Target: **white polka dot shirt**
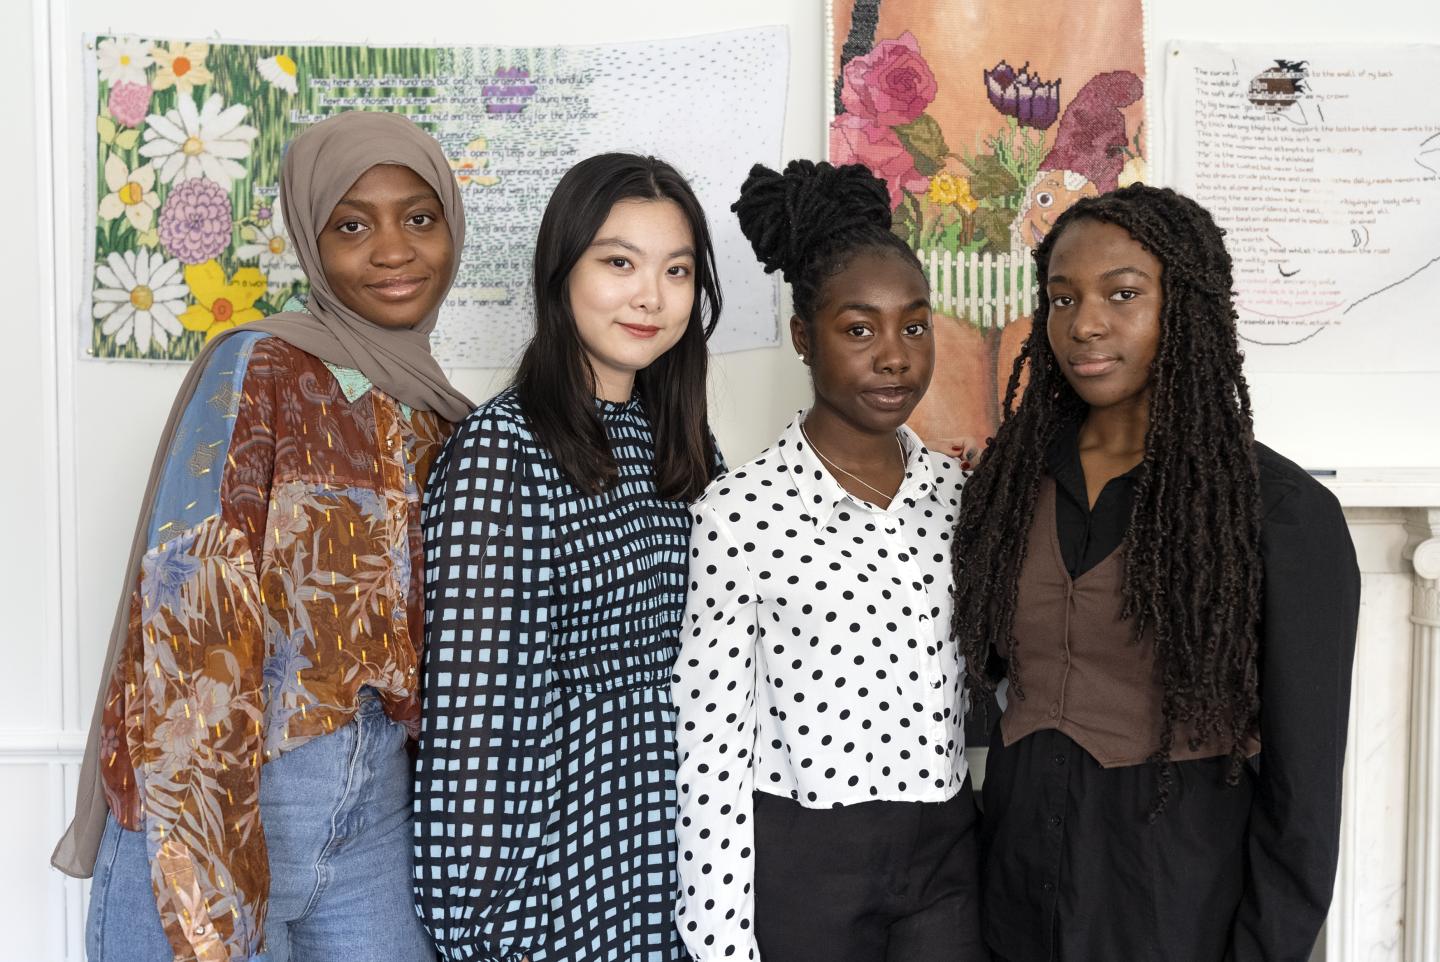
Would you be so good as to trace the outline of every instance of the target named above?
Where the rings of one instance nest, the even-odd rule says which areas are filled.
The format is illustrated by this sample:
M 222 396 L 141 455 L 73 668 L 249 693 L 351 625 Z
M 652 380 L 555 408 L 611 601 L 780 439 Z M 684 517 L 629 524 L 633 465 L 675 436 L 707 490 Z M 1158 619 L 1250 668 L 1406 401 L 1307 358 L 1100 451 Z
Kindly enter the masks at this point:
M 879 800 L 940 803 L 954 796 L 967 777 L 963 740 L 962 660 L 949 636 L 952 585 L 950 547 L 964 478 L 957 462 L 927 450 L 907 427 L 899 432 L 907 463 L 905 477 L 889 508 L 883 509 L 850 495 L 836 482 L 804 440 L 798 416 L 762 456 L 716 480 L 695 507 L 689 564 L 690 583 L 674 680 L 678 727 L 680 809 L 677 834 L 681 888 L 676 921 L 694 959 L 759 959 L 754 936 L 752 791 L 765 791 L 816 809 Z

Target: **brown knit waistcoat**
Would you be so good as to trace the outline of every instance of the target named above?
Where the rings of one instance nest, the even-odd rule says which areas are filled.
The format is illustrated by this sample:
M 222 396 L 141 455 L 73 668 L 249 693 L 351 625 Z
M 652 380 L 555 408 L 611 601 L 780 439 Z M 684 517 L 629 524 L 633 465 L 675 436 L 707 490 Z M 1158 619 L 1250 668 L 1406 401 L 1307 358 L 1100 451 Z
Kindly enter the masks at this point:
M 1047 474 L 1041 479 L 1025 562 L 1022 568 L 1013 631 L 1023 700 L 1011 692 L 1001 722 L 1004 743 L 1008 746 L 1037 731 L 1052 727 L 1069 736 L 1104 767 L 1119 767 L 1146 762 L 1160 746 L 1162 688 L 1156 665 L 1152 630 L 1136 638 L 1133 622 L 1121 619 L 1124 557 L 1120 548 L 1074 580 L 1066 569 L 1057 534 L 1055 481 Z M 1175 761 L 1226 755 L 1224 743 L 1217 737 L 1191 750 L 1189 728 L 1179 728 L 1173 736 L 1171 758 Z M 1008 641 L 996 646 L 1003 657 L 1012 654 Z M 1251 745 L 1251 754 L 1259 749 L 1258 740 Z

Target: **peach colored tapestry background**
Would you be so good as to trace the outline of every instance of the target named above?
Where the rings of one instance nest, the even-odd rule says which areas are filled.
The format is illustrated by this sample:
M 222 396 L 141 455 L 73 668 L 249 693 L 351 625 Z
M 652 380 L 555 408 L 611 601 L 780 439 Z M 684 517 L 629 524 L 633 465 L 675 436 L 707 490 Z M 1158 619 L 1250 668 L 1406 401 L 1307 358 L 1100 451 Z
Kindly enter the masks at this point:
M 925 112 L 937 121 L 951 150 L 977 152 L 984 137 L 998 133 L 1004 120 L 987 98 L 984 72 L 1003 60 L 1018 70 L 1024 64 L 1046 81 L 1061 79 L 1061 114 L 1087 80 L 1099 73 L 1128 69 L 1143 81 L 1145 73 L 1141 0 L 881 0 L 875 41 L 898 38 L 907 31 L 914 35 L 937 83 L 937 93 Z M 936 313 L 937 367 L 930 391 L 910 423 L 935 449 L 957 454 L 994 433 L 996 405 L 988 399 L 991 391 L 1003 392 L 1015 359 L 1030 328 L 1029 318 L 1007 325 L 996 344 L 987 344 L 980 330 L 963 319 Z M 851 27 L 852 0 L 833 0 L 832 62 L 839 71 L 842 48 Z M 1144 99 L 1123 108 L 1126 132 L 1132 138 L 1144 127 Z M 1053 143 L 1058 124 L 1046 131 L 1047 143 Z M 824 93 L 833 101 L 834 77 Z

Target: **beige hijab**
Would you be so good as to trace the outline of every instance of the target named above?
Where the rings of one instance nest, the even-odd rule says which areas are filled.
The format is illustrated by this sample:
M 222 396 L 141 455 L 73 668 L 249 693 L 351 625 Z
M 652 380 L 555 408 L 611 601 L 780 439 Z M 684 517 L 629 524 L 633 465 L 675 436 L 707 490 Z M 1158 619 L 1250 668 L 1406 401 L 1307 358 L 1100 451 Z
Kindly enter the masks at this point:
M 226 336 L 239 331 L 261 331 L 277 337 L 327 362 L 361 371 L 384 392 L 416 409 L 433 411 L 453 422 L 465 417 L 474 405 L 450 383 L 430 351 L 429 336 L 438 318 L 439 306 L 412 329 L 390 329 L 372 323 L 340 302 L 325 280 L 317 240 L 336 204 L 364 172 L 379 164 L 408 166 L 433 188 L 441 201 L 455 251 L 447 287 L 452 284 L 460 262 L 465 226 L 460 194 L 450 166 L 438 143 L 408 119 L 389 113 L 348 112 L 317 123 L 290 144 L 282 166 L 280 197 L 286 227 L 311 289 L 306 312 L 287 312 L 225 332 L 211 341 L 192 364 L 173 405 L 155 455 L 134 536 L 83 761 L 74 818 L 52 855 L 52 866 L 81 879 L 92 874 L 107 811 L 99 765 L 99 733 L 110 679 L 128 631 L 130 598 L 146 547 L 146 531 L 158 482 L 179 421 L 190 402 L 213 348 Z

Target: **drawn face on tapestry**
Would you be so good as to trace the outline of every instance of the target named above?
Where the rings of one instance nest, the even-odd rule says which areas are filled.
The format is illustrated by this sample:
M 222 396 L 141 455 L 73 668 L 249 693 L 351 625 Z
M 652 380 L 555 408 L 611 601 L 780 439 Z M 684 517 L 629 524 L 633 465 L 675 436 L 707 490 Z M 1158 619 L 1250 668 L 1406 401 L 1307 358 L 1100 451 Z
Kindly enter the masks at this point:
M 318 248 L 327 283 L 342 303 L 371 322 L 387 328 L 405 329 L 415 326 L 439 305 L 447 292 L 455 251 L 440 199 L 426 181 L 408 167 L 385 163 L 372 167 L 359 177 L 335 207 L 318 238 Z
M 1013 246 L 1017 249 L 1037 247 L 1049 232 L 1060 215 L 1082 197 L 1098 196 L 1099 192 L 1095 184 L 1076 172 L 1063 170 L 1040 171 L 1027 190 L 1012 230 L 1017 242 Z
M 1049 298 L 1048 339 L 1065 379 L 1091 408 L 1104 408 L 1137 401 L 1148 406 L 1152 367 L 1160 342 L 1163 299 L 1162 263 L 1123 228 L 1106 222 L 1082 218 L 1069 224 L 1056 239 L 1051 253 L 1045 295 Z
M 695 255 L 693 234 L 680 207 L 671 200 L 628 199 L 616 203 L 566 280 L 568 298 L 579 338 L 597 378 L 596 395 L 609 400 L 628 401 L 635 376 L 676 344 L 688 326 L 695 295 Z
M 933 370 L 935 350 L 928 288 L 922 273 L 894 251 L 861 251 L 825 283 L 810 325 L 797 316 L 791 319 L 792 343 L 810 366 L 816 408 L 824 408 L 859 429 L 878 433 L 892 432 L 906 421 L 927 390 Z

